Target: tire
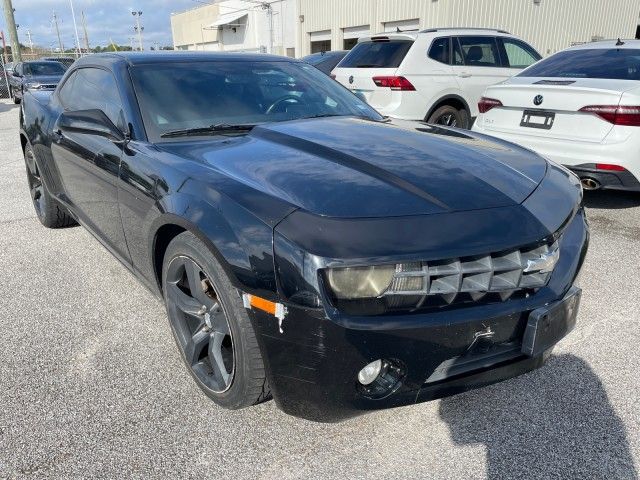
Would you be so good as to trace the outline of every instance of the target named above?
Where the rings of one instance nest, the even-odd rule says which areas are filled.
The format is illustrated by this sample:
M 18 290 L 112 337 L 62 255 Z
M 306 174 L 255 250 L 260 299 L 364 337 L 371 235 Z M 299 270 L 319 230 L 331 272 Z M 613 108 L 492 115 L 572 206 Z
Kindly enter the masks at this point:
M 443 105 L 435 110 L 429 117 L 427 120 L 428 123 L 446 126 L 466 129 L 469 128 L 469 120 L 470 120 L 468 112 L 464 109 L 459 110 L 451 105 Z
M 25 148 L 24 153 L 27 175 L 27 179 L 31 198 L 38 218 L 42 225 L 48 228 L 64 228 L 77 225 L 76 221 L 71 216 L 66 209 L 50 195 L 40 175 L 38 166 L 31 146 L 27 144 Z
M 167 248 L 163 262 L 162 279 L 162 288 L 170 324 L 175 340 L 184 362 L 196 383 L 205 394 L 221 407 L 234 410 L 258 404 L 271 398 L 265 372 L 264 364 L 252 325 L 237 290 L 231 285 L 223 268 L 207 247 L 193 233 L 185 232 L 173 239 Z
M 21 99 L 15 96 L 15 94 L 12 88 L 10 86 L 10 92 L 9 92 L 11 97 L 12 97 L 14 104 L 19 104 L 21 101 Z

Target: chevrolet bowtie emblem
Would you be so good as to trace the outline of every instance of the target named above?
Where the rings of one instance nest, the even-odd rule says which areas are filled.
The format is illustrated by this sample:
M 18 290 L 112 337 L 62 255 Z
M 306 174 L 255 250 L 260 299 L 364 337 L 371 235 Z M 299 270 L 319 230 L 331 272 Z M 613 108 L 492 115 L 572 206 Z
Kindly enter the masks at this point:
M 557 262 L 558 262 L 560 253 L 559 248 L 553 250 L 546 253 L 541 254 L 539 258 L 533 259 L 528 259 L 526 266 L 523 271 L 525 273 L 530 273 L 534 272 L 539 273 L 545 273 L 552 272 Z

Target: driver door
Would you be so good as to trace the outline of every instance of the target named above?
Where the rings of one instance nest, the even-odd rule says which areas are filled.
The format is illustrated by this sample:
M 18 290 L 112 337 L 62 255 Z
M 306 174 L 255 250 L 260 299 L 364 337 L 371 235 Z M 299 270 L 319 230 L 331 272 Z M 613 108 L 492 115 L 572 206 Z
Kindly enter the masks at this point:
M 123 261 L 130 263 L 118 205 L 118 179 L 123 152 L 121 146 L 104 137 L 94 134 L 62 131 L 56 122 L 53 128 L 52 157 L 59 174 L 62 185 L 61 199 L 67 203 L 85 226 L 110 250 Z M 111 72 L 98 68 L 89 67 L 76 70 L 60 89 L 59 100 L 65 112 L 92 109 L 101 109 L 117 127 L 125 132 L 126 126 L 122 111 L 122 103 L 115 80 Z

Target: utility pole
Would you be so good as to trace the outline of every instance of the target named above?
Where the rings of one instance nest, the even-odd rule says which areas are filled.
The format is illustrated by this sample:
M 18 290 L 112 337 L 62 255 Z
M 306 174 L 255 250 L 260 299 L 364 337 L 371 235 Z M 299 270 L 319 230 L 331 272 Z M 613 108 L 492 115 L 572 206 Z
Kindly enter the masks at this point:
M 265 10 L 268 18 L 269 26 L 269 53 L 273 55 L 273 9 L 271 3 L 263 2 L 262 5 L 262 9 Z
M 64 53 L 64 49 L 63 42 L 62 42 L 59 30 L 58 21 L 57 16 L 55 11 L 53 11 L 53 17 L 52 19 L 55 25 L 56 33 L 57 35 L 60 52 L 62 54 Z
M 30 29 L 27 29 L 26 34 L 28 38 L 31 54 L 33 54 L 34 53 L 33 48 L 32 36 L 31 35 Z
M 131 12 L 134 17 L 136 21 L 136 26 L 134 26 L 134 30 L 136 31 L 138 36 L 139 50 L 143 51 L 142 33 L 145 27 L 140 25 L 140 18 L 143 12 L 141 11 L 133 11 Z
M 80 56 L 80 43 L 77 26 L 74 9 L 73 4 L 73 0 L 69 0 L 72 16 L 73 23 L 74 25 L 75 35 L 76 47 L 77 55 Z
M 4 60 L 4 64 L 8 63 L 8 58 L 7 54 L 6 47 L 5 35 L 3 31 L 0 31 L 0 37 L 2 41 L 3 55 Z
M 84 33 L 85 47 L 88 54 L 90 49 L 87 30 L 86 21 L 84 13 L 84 11 L 81 11 L 81 15 L 83 30 Z
M 3 0 L 3 3 L 5 15 L 5 19 L 11 41 L 12 47 L 12 59 L 14 63 L 21 62 L 22 60 L 19 42 L 17 33 L 17 29 L 14 16 L 14 11 L 11 0 Z

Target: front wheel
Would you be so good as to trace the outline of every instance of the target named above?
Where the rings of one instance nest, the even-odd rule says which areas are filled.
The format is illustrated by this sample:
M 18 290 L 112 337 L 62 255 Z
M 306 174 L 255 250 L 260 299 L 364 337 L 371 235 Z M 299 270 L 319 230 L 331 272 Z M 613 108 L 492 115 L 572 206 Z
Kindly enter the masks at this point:
M 453 106 L 449 105 L 444 105 L 435 110 L 429 117 L 427 120 L 428 123 L 452 127 L 463 128 L 469 128 L 469 115 L 465 109 L 461 109 L 459 110 Z
M 263 361 L 252 325 L 239 295 L 229 281 L 223 268 L 202 242 L 189 231 L 177 236 L 168 246 L 163 263 L 162 284 L 170 326 L 184 362 L 199 387 L 217 404 L 228 409 L 239 409 L 259 403 L 270 398 Z
M 21 100 L 20 98 L 16 97 L 12 87 L 10 87 L 9 92 L 10 96 L 13 100 L 14 104 L 19 104 Z

